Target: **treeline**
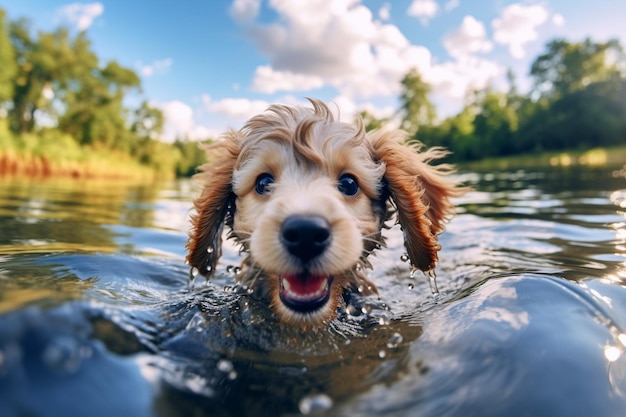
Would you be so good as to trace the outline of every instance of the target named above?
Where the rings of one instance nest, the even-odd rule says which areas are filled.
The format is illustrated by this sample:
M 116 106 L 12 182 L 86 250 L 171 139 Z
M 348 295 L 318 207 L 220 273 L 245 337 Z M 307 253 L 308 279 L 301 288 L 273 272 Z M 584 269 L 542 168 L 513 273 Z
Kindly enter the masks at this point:
M 26 19 L 9 21 L 4 10 L 0 9 L 0 174 L 11 172 L 24 172 L 32 174 L 65 173 L 77 176 L 87 175 L 112 176 L 140 173 L 165 176 L 190 174 L 203 157 L 197 143 L 182 138 L 171 145 L 159 141 L 163 126 L 163 113 L 144 101 L 134 109 L 125 107 L 125 97 L 141 94 L 141 81 L 136 73 L 114 61 L 101 64 L 84 31 L 74 35 L 66 28 L 61 27 L 51 32 L 34 31 Z
M 29 174 L 66 174 L 76 176 L 126 176 L 130 175 L 189 176 L 205 158 L 197 143 L 182 138 L 171 144 L 159 141 L 164 122 L 162 112 L 145 101 L 134 108 L 128 108 L 124 103 L 141 95 L 141 81 L 136 73 L 114 61 L 102 63 L 94 52 L 85 32 L 75 34 L 62 27 L 50 32 L 34 31 L 26 19 L 9 21 L 4 10 L 0 8 L 0 175 L 18 172 Z M 597 42 L 587 39 L 578 43 L 559 39 L 547 43 L 545 52 L 536 58 L 529 69 L 533 86 L 527 94 L 519 94 L 513 74 L 509 73 L 509 89 L 503 92 L 491 87 L 468 93 L 465 107 L 456 115 L 439 120 L 430 97 L 432 89 L 417 71 L 411 71 L 403 78 L 398 115 L 404 128 L 415 138 L 430 146 L 444 146 L 452 150 L 452 161 L 464 161 L 526 153 L 626 145 L 626 58 L 619 41 Z M 386 122 L 363 111 L 362 115 L 368 129 L 379 127 Z
M 460 113 L 437 122 L 434 107 L 429 98 L 431 88 L 415 70 L 407 74 L 402 81 L 401 107 L 399 111 L 403 127 L 417 139 L 430 146 L 438 145 L 447 147 L 453 152 L 451 159 L 455 161 L 466 161 L 492 157 L 561 150 L 587 150 L 594 147 L 626 146 L 626 61 L 623 49 L 617 40 L 596 43 L 590 39 L 575 43 L 560 39 L 547 43 L 545 52 L 536 58 L 529 69 L 533 86 L 527 94 L 519 94 L 512 72 L 508 74 L 509 88 L 505 93 L 488 88 L 468 94 L 466 104 Z M 376 127 L 384 122 L 365 114 L 369 127 Z

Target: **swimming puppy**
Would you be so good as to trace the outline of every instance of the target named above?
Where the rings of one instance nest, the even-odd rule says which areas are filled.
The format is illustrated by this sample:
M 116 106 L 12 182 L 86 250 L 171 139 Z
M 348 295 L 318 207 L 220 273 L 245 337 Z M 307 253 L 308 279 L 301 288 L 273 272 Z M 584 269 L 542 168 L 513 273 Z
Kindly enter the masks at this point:
M 465 191 L 445 175 L 452 171 L 449 165 L 432 166 L 427 163 L 447 155 L 445 150 L 435 147 L 420 153 L 420 145 L 411 146 L 403 145 L 407 134 L 398 130 L 382 130 L 366 133 L 360 119 L 353 124 L 338 122 L 325 104 L 317 100 L 310 100 L 313 108 L 273 105 L 265 112 L 250 119 L 241 130 L 228 132 L 221 140 L 207 149 L 214 161 L 201 167 L 198 177 L 203 183 L 203 192 L 195 201 L 196 214 L 192 218 L 187 260 L 190 266 L 206 277 L 213 274 L 221 254 L 222 231 L 226 225 L 229 237 L 237 241 L 245 255 L 238 281 L 268 301 L 282 322 L 309 328 L 322 326 L 333 318 L 345 292 L 359 290 L 367 295 L 378 293 L 376 287 L 367 277 L 364 270 L 371 267 L 368 257 L 372 252 L 385 246 L 381 231 L 393 217 L 402 226 L 407 253 L 413 267 L 426 271 L 434 269 L 440 247 L 436 238 L 454 209 L 449 198 L 461 195 Z

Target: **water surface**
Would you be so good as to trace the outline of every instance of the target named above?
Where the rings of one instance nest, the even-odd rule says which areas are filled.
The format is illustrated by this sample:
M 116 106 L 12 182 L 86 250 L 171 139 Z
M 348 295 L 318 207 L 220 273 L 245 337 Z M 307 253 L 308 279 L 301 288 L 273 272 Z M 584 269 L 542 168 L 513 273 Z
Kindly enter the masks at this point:
M 371 277 L 380 290 L 380 299 L 355 296 L 329 328 L 308 334 L 280 326 L 272 312 L 233 283 L 240 257 L 228 244 L 216 277 L 208 283 L 199 278 L 190 287 L 184 249 L 191 201 L 198 191 L 190 181 L 140 185 L 86 181 L 0 179 L 0 416 L 284 416 L 307 414 L 347 416 L 624 416 L 626 405 L 626 169 L 573 167 L 458 174 L 476 190 L 457 200 L 459 212 L 440 239 L 443 247 L 436 275 L 440 294 L 434 298 L 424 275 L 412 275 L 403 259 L 401 233 L 396 227 L 387 233 L 389 247 L 377 253 Z

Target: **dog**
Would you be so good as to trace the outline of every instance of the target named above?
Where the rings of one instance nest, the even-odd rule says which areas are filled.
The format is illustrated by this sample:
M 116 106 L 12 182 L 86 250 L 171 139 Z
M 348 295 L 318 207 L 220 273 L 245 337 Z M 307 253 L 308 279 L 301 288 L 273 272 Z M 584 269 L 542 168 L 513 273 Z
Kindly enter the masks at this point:
M 463 195 L 464 189 L 447 175 L 454 171 L 449 164 L 429 165 L 431 161 L 445 157 L 449 152 L 437 147 L 422 151 L 423 144 L 406 145 L 407 134 L 399 130 L 389 129 L 366 132 L 360 118 L 352 124 L 337 121 L 328 106 L 319 100 L 309 99 L 312 107 L 272 105 L 265 112 L 253 117 L 238 131 L 230 130 L 221 140 L 207 147 L 211 162 L 200 167 L 197 176 L 204 188 L 194 203 L 196 214 L 192 214 L 186 260 L 195 272 L 208 277 L 215 273 L 221 250 L 223 229 L 227 227 L 227 237 L 236 240 L 245 256 L 237 280 L 270 304 L 281 322 L 306 328 L 320 328 L 335 318 L 337 306 L 345 304 L 344 295 L 356 291 L 368 295 L 377 294 L 376 285 L 366 277 L 365 270 L 372 267 L 367 256 L 386 245 L 381 232 L 395 218 L 402 228 L 406 252 L 413 268 L 429 271 L 435 268 L 440 248 L 438 236 L 453 213 L 451 198 Z

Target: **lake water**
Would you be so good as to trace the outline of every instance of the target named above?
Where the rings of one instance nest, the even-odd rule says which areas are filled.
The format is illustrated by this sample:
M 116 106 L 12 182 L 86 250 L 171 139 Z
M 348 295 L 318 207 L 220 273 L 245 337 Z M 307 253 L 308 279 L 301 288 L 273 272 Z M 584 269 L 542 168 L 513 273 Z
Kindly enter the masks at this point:
M 0 416 L 275 416 L 314 415 L 349 416 L 625 416 L 626 407 L 626 169 L 621 167 L 569 167 L 458 174 L 476 190 L 457 200 L 459 212 L 440 239 L 443 247 L 437 272 L 440 294 L 434 298 L 424 275 L 411 276 L 397 227 L 387 232 L 389 247 L 377 253 L 370 276 L 380 289 L 380 299 L 355 297 L 328 329 L 304 335 L 298 331 L 280 327 L 270 310 L 233 284 L 240 256 L 228 245 L 216 278 L 206 284 L 203 278 L 190 287 L 184 258 L 189 209 L 198 189 L 188 181 L 139 186 L 113 182 L 0 179 Z

